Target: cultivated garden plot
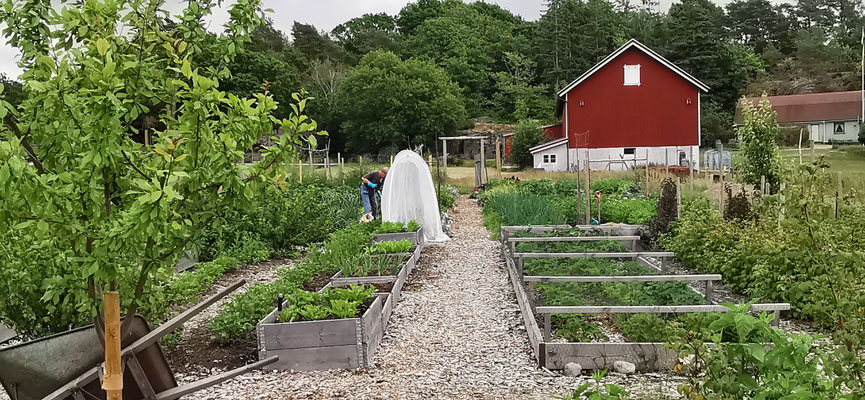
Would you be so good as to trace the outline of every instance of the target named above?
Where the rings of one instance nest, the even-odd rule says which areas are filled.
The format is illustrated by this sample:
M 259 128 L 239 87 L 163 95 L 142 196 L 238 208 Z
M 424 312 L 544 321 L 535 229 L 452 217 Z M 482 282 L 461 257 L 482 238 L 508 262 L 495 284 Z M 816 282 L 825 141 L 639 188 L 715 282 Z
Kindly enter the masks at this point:
M 376 229 L 407 230 L 407 234 L 414 236 L 416 243 L 406 239 L 395 241 L 376 241 L 366 247 L 361 257 L 351 257 L 341 260 L 340 268 L 318 292 L 294 291 L 257 324 L 256 332 L 260 359 L 266 359 L 275 355 L 280 357 L 279 361 L 267 367 L 276 370 L 313 370 L 343 368 L 363 368 L 372 366 L 372 361 L 407 278 L 415 267 L 423 249 L 422 237 L 417 236 L 421 230 L 413 220 L 404 228 L 402 224 L 383 224 Z M 385 236 L 399 233 L 384 232 Z
M 527 328 L 528 334 L 539 365 L 552 369 L 561 369 L 571 362 L 578 363 L 585 369 L 612 369 L 616 361 L 626 361 L 635 365 L 637 370 L 650 371 L 674 368 L 678 361 L 678 352 L 664 348 L 676 331 L 682 329 L 701 332 L 729 308 L 712 303 L 713 283 L 721 280 L 721 275 L 666 275 L 666 260 L 675 253 L 640 251 L 637 234 L 641 226 L 577 226 L 573 228 L 562 226 L 503 226 L 501 232 L 505 259 Z M 781 311 L 791 309 L 787 303 L 752 304 L 751 310 L 775 312 L 774 323 L 779 321 Z M 689 286 L 687 282 L 705 282 L 706 290 L 702 296 Z

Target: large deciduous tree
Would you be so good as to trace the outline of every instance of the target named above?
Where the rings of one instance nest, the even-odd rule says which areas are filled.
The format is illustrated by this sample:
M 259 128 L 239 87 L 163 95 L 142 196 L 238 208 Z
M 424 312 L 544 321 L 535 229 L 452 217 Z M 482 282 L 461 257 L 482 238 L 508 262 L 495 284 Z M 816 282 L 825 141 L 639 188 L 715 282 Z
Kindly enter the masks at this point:
M 438 10 L 436 16 L 424 20 L 411 30 L 411 34 L 405 35 L 399 52 L 406 58 L 413 57 L 431 60 L 444 69 L 461 88 L 466 99 L 466 107 L 472 116 L 482 115 L 490 109 L 490 99 L 494 92 L 492 77 L 493 72 L 504 70 L 504 52 L 517 50 L 528 45 L 522 35 L 522 20 L 497 6 L 481 3 L 465 4 L 459 1 L 447 0 L 430 9 Z M 405 12 L 415 6 L 419 7 L 428 2 L 420 2 L 404 9 Z M 405 15 L 399 20 L 404 21 Z
M 213 0 L 190 0 L 175 23 L 166 23 L 160 1 L 86 1 L 64 6 L 57 12 L 48 0 L 6 4 L 0 15 L 8 42 L 21 50 L 26 97 L 17 107 L 0 101 L 0 232 L 4 233 L 3 259 L 13 256 L 8 251 L 40 252 L 52 255 L 48 264 L 41 264 L 47 257 L 19 257 L 4 264 L 4 280 L 36 275 L 44 280 L 16 286 L 16 296 L 4 297 L 0 316 L 33 336 L 81 323 L 69 315 L 97 316 L 102 291 L 119 290 L 129 315 L 136 311 L 151 275 L 171 268 L 182 251 L 197 238 L 220 204 L 248 205 L 258 186 L 282 182 L 295 149 L 317 126 L 303 115 L 306 100 L 295 95 L 296 102 L 284 120 L 272 117 L 277 105 L 267 88 L 250 92 L 247 99 L 220 90 L 219 81 L 231 77 L 229 68 L 252 29 L 262 23 L 260 0 L 240 1 L 230 7 L 225 35 L 216 40 L 222 56 L 212 65 L 197 64 L 196 57 L 209 42 L 202 20 L 216 4 Z M 262 136 L 271 136 L 277 128 L 282 134 L 263 153 L 263 160 L 251 166 L 237 162 Z M 29 298 L 19 291 L 39 292 L 42 304 L 25 304 Z
M 431 62 L 412 59 L 403 61 L 395 54 L 379 50 L 366 55 L 352 73 L 342 83 L 338 101 L 343 133 L 347 134 L 349 150 L 356 152 L 370 152 L 384 146 L 410 146 L 421 143 L 432 145 L 436 137 L 453 131 L 457 123 L 465 118 L 465 110 L 462 103 L 458 86 L 452 82 L 444 71 Z
M 366 14 L 360 17 L 354 18 L 334 28 L 331 33 L 338 45 L 356 62 L 364 55 L 375 50 L 395 51 L 398 32 L 395 18 L 384 13 Z

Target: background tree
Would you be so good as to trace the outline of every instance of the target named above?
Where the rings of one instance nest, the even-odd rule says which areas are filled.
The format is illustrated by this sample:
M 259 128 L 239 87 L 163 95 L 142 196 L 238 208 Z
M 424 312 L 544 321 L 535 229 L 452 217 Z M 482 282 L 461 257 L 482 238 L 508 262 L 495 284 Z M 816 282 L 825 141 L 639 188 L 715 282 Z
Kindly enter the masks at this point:
M 512 19 L 504 18 L 502 12 L 495 12 L 491 7 L 474 7 L 459 2 L 447 1 L 440 16 L 425 20 L 413 30 L 411 35 L 405 36 L 400 52 L 405 58 L 413 57 L 431 60 L 444 69 L 462 89 L 469 114 L 474 116 L 483 115 L 489 110 L 489 100 L 493 94 L 492 75 L 499 60 L 503 60 L 504 54 L 513 45 L 516 27 Z
M 538 120 L 521 120 L 514 126 L 515 132 L 511 144 L 511 152 L 508 161 L 513 164 L 517 165 L 521 168 L 529 168 L 533 166 L 533 156 L 528 150 L 544 142 L 543 130 Z
M 292 27 L 292 36 L 294 39 L 293 46 L 297 49 L 309 60 L 317 60 L 322 61 L 326 59 L 344 61 L 346 57 L 338 45 L 328 36 L 321 33 L 312 25 L 295 22 Z
M 535 85 L 535 63 L 527 57 L 517 53 L 506 52 L 504 56 L 506 71 L 498 72 L 494 74 L 496 92 L 493 98 L 494 109 L 501 120 L 511 122 L 526 119 L 534 119 L 546 121 L 555 120 L 554 112 L 555 104 L 555 99 L 550 93 L 547 85 Z
M 742 111 L 744 123 L 737 130 L 738 143 L 745 160 L 737 167 L 744 181 L 753 184 L 761 183 L 761 177 L 765 177 L 767 182 L 771 184 L 773 191 L 777 190 L 781 177 L 782 160 L 776 140 L 781 131 L 776 115 L 765 93 L 756 107 L 749 101 L 743 99 Z
M 0 93 L 0 98 L 14 106 L 18 106 L 26 97 L 26 94 L 24 93 L 23 84 L 19 81 L 8 78 L 5 73 L 0 75 L 0 85 L 2 85 L 3 89 L 2 93 Z
M 450 80 L 444 71 L 431 62 L 412 59 L 403 61 L 393 53 L 377 50 L 365 56 L 351 74 L 343 81 L 339 92 L 338 105 L 342 131 L 347 135 L 349 150 L 356 152 L 372 152 L 384 146 L 410 147 L 420 143 L 432 145 L 436 137 L 454 131 L 457 123 L 465 118 L 465 110 L 462 104 L 459 87 Z
M 533 45 L 537 52 L 535 59 L 540 70 L 542 82 L 559 89 L 583 73 L 626 41 L 621 15 L 615 12 L 611 4 L 604 0 L 555 0 L 550 2 L 548 11 L 540 19 L 537 26 L 538 31 Z
M 336 42 L 348 55 L 355 63 L 364 55 L 375 50 L 395 51 L 398 34 L 395 18 L 384 13 L 366 14 L 360 17 L 354 18 L 334 28 L 330 33 Z
M 230 76 L 229 66 L 252 30 L 263 22 L 259 1 L 238 2 L 231 7 L 225 35 L 216 39 L 222 57 L 213 65 L 198 65 L 195 56 L 211 43 L 202 22 L 214 5 L 212 0 L 192 0 L 170 29 L 161 23 L 159 2 L 120 2 L 95 0 L 64 6 L 61 13 L 52 11 L 50 1 L 8 5 L 0 14 L 6 38 L 20 48 L 26 97 L 17 107 L 4 100 L 0 106 L 0 188 L 0 231 L 14 242 L 3 249 L 35 251 L 50 249 L 55 256 L 49 265 L 8 262 L 4 267 L 25 275 L 45 277 L 38 285 L 21 285 L 20 291 L 39 292 L 46 307 L 29 310 L 46 314 L 20 316 L 30 335 L 76 324 L 64 311 L 75 310 L 71 315 L 97 315 L 103 291 L 119 290 L 127 314 L 134 314 L 143 300 L 149 276 L 172 269 L 180 253 L 202 233 L 192 227 L 206 225 L 221 204 L 248 205 L 257 186 L 281 182 L 285 175 L 284 164 L 294 156 L 294 147 L 317 126 L 302 114 L 307 100 L 295 96 L 297 111 L 282 120 L 271 116 L 277 105 L 265 88 L 244 99 L 218 89 L 218 78 Z M 285 133 L 263 152 L 263 161 L 250 166 L 236 162 L 262 135 L 270 136 L 277 127 Z M 143 114 L 156 114 L 161 122 L 150 127 L 151 141 L 145 145 L 132 139 L 142 133 L 135 123 Z M 24 261 L 42 261 L 31 256 Z

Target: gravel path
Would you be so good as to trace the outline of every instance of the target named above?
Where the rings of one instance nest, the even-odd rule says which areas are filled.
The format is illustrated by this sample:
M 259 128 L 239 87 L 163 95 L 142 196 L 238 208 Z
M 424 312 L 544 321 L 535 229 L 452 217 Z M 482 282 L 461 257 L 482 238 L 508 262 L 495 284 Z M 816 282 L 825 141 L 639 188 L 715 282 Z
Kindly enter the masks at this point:
M 532 358 L 528 340 L 506 271 L 503 267 L 498 243 L 488 239 L 477 204 L 463 196 L 459 199 L 451 233 L 452 241 L 426 247 L 419 267 L 410 279 L 396 308 L 375 361 L 375 367 L 367 370 L 340 370 L 305 372 L 254 371 L 220 385 L 186 397 L 190 399 L 332 399 L 482 399 L 521 398 L 546 399 L 566 394 L 588 380 L 586 376 L 574 378 L 561 376 L 538 368 Z M 659 374 L 620 376 L 613 374 L 605 382 L 624 384 L 635 398 L 672 398 L 676 385 L 666 376 Z M 182 375 L 181 380 L 186 381 L 207 376 L 205 372 Z M 219 373 L 220 369 L 211 369 L 210 374 Z

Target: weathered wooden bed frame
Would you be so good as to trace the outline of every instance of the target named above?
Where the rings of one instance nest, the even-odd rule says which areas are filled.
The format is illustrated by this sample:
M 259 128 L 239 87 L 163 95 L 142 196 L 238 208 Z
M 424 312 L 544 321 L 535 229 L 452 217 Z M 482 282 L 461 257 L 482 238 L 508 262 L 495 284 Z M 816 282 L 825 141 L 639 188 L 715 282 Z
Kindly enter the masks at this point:
M 558 225 L 553 226 L 505 226 L 501 228 L 502 251 L 535 357 L 540 367 L 551 369 L 563 369 L 565 365 L 572 362 L 579 363 L 584 370 L 610 369 L 615 361 L 627 361 L 633 363 L 639 371 L 657 371 L 673 368 L 679 357 L 675 351 L 666 349 L 664 343 L 602 343 L 552 342 L 551 314 L 686 313 L 729 312 L 726 307 L 713 304 L 713 282 L 721 281 L 722 277 L 718 274 L 666 275 L 667 260 L 673 257 L 675 253 L 639 251 L 639 231 L 645 227 L 634 225 L 619 225 L 605 226 L 583 225 L 572 226 Z M 704 295 L 707 305 L 657 306 L 537 306 L 530 292 L 534 282 L 653 282 L 672 281 L 705 282 L 707 288 Z M 523 263 L 526 258 L 629 258 L 646 267 L 659 271 L 662 275 L 616 276 L 524 276 Z M 618 253 L 515 253 L 516 242 L 597 241 L 602 240 L 619 241 L 630 244 L 630 252 Z M 602 232 L 607 236 L 566 237 L 541 237 L 545 233 L 560 229 L 578 229 L 585 232 Z M 780 321 L 780 312 L 791 309 L 788 303 L 752 304 L 751 311 L 771 311 L 775 313 L 774 325 Z M 512 237 L 515 232 L 529 232 L 539 237 Z M 647 257 L 660 259 L 660 266 L 651 261 Z M 539 326 L 536 314 L 542 317 L 543 326 Z
M 416 266 L 423 248 L 423 241 L 419 240 L 412 253 L 405 253 L 408 258 L 401 266 L 396 276 L 343 277 L 341 272 L 337 272 L 319 292 L 332 287 L 346 286 L 350 284 L 394 283 L 389 293 L 375 293 L 376 299 L 360 318 L 282 323 L 275 323 L 279 312 L 275 309 L 259 322 L 256 328 L 259 352 L 259 359 L 266 359 L 275 355 L 279 355 L 279 360 L 269 365 L 266 369 L 307 371 L 311 370 L 368 368 L 372 366 L 374 357 L 403 288 L 409 276 Z M 285 302 L 282 307 L 290 305 Z

